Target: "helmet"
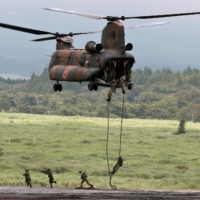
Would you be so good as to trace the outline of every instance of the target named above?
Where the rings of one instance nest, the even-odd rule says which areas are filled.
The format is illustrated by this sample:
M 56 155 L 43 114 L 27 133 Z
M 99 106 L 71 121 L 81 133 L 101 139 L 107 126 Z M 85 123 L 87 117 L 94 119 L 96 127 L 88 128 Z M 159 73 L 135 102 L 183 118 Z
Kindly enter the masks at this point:
M 79 172 L 80 173 L 82 173 L 81 169 Z

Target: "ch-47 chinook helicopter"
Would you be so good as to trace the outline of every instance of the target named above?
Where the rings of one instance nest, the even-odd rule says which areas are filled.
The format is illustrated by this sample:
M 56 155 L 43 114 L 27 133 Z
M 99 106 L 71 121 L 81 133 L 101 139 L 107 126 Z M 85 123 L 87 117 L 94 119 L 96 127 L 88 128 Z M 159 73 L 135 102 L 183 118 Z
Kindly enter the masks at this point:
M 104 19 L 108 21 L 102 32 L 101 43 L 97 43 L 93 41 L 86 42 L 85 48 L 80 49 L 73 46 L 73 41 L 72 37 L 75 35 L 88 34 L 96 33 L 101 31 L 86 32 L 62 34 L 49 32 L 0 23 L 0 27 L 6 28 L 38 35 L 42 35 L 49 34 L 54 36 L 31 40 L 34 41 L 42 41 L 56 39 L 57 42 L 56 47 L 56 51 L 52 54 L 49 66 L 49 78 L 58 82 L 53 87 L 54 91 L 62 91 L 62 86 L 59 82 L 63 81 L 76 82 L 89 82 L 88 87 L 90 91 L 98 89 L 98 86 L 110 87 L 112 79 L 113 80 L 117 81 L 117 87 L 120 88 L 121 86 L 119 82 L 120 77 L 124 76 L 126 78 L 125 85 L 130 91 L 132 89 L 131 74 L 131 69 L 135 61 L 134 57 L 130 53 L 126 52 L 132 50 L 133 46 L 131 43 L 125 43 L 125 38 L 124 27 L 121 21 L 129 19 L 146 19 L 170 17 L 200 14 L 200 12 L 158 15 L 142 16 L 130 17 L 120 16 L 122 17 L 106 16 L 106 17 L 71 11 L 64 11 L 59 9 L 45 8 L 47 10 L 59 12 L 81 16 L 96 19 Z M 140 26 L 130 27 L 126 29 L 148 26 L 160 25 L 165 23 L 156 23 Z

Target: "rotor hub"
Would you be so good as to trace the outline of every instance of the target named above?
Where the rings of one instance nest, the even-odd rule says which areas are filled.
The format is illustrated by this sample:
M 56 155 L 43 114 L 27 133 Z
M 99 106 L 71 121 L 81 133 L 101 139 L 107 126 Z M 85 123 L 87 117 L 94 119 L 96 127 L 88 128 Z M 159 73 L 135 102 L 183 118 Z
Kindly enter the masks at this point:
M 106 17 L 107 21 L 116 21 L 123 20 L 124 21 L 125 20 L 125 16 L 118 17 L 114 16 L 108 16 Z

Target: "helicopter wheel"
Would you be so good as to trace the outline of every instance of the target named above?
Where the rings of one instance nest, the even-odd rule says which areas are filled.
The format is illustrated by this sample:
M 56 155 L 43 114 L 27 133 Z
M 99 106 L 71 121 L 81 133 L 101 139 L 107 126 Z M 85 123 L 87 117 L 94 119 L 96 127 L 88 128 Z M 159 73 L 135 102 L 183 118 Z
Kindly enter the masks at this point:
M 56 92 L 58 89 L 58 85 L 56 84 L 53 85 L 53 90 Z
M 93 85 L 94 90 L 97 91 L 98 89 L 98 85 Z
M 61 84 L 57 84 L 57 87 L 58 91 L 62 91 L 62 85 Z
M 91 81 L 88 85 L 88 89 L 91 91 L 95 90 L 94 89 L 94 86 Z
M 132 83 L 128 85 L 128 90 L 131 90 L 132 88 Z

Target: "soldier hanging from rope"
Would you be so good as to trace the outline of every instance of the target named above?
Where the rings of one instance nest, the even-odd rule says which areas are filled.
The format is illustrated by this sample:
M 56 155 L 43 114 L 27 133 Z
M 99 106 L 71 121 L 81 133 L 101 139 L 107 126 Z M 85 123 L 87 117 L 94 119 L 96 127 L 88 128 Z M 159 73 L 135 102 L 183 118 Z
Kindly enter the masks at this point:
M 108 93 L 108 97 L 107 101 L 109 102 L 111 99 L 111 98 L 113 92 L 116 93 L 116 91 L 117 81 L 114 79 L 113 79 L 110 85 L 111 85 L 111 87 Z
M 132 81 L 130 80 L 131 78 L 131 74 L 132 72 L 130 66 L 130 61 L 125 61 L 124 63 L 125 73 L 127 76 L 126 80 L 127 80 L 128 83 Z
M 125 85 L 124 81 L 126 80 L 125 76 L 121 76 L 120 78 L 120 82 L 122 89 L 122 93 L 125 94 Z
M 121 156 L 120 157 L 119 155 L 118 160 L 114 167 L 113 166 L 113 171 L 109 173 L 114 174 L 115 174 L 120 167 L 122 167 L 123 163 L 123 160 Z

